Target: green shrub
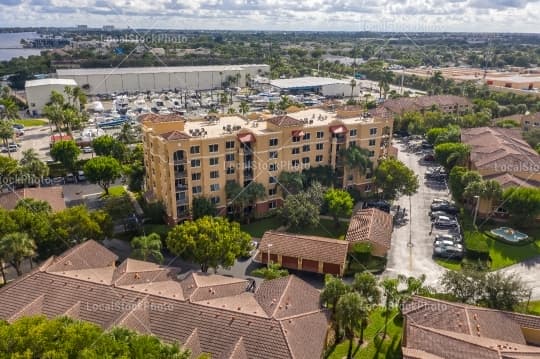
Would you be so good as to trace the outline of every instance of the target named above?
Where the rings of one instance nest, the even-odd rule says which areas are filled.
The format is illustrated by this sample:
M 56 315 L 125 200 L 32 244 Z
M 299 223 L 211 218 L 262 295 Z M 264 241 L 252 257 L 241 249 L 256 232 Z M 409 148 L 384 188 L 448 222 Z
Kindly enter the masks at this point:
M 367 262 L 371 256 L 372 250 L 373 249 L 371 244 L 370 243 L 358 242 L 360 243 L 355 243 L 352 248 L 352 254 L 356 259 L 361 261 L 363 262 Z
M 489 260 L 489 248 L 486 237 L 480 232 L 476 231 L 477 232 L 472 232 L 466 233 L 465 238 L 465 247 L 467 251 L 467 257 L 471 259 Z

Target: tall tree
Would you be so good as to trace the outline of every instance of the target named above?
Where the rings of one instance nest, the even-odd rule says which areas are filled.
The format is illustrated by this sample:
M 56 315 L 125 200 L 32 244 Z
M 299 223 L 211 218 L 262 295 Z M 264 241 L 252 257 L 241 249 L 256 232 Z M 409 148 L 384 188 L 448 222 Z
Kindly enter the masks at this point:
M 84 166 L 84 171 L 86 176 L 91 183 L 97 183 L 104 191 L 107 196 L 109 193 L 109 188 L 114 182 L 116 180 L 120 178 L 122 173 L 122 168 L 119 162 L 115 159 L 111 157 L 94 157 L 86 162 Z
M 370 159 L 370 151 L 366 149 L 359 147 L 353 145 L 348 147 L 347 149 L 343 148 L 340 151 L 340 157 L 343 158 L 345 165 L 350 171 L 354 171 L 353 173 L 357 171 L 361 174 L 366 174 L 369 169 L 370 171 L 373 167 L 373 163 Z
M 351 91 L 350 99 L 352 100 L 352 99 L 354 95 L 354 90 L 357 85 L 357 83 L 355 79 L 353 79 L 355 78 L 351 79 L 350 83 Z
M 0 257 L 3 261 L 11 264 L 15 269 L 18 276 L 22 275 L 22 268 L 21 268 L 23 260 L 32 258 L 36 253 L 36 246 L 34 242 L 26 233 L 16 232 L 4 235 L 0 240 Z
M 160 263 L 163 261 L 163 255 L 161 251 L 162 247 L 161 237 L 156 233 L 152 233 L 145 236 L 134 237 L 131 241 L 131 246 L 133 250 L 132 255 L 136 258 L 146 261 L 150 258 L 152 258 Z
M 69 140 L 71 141 L 58 141 L 54 143 L 51 149 L 50 154 L 54 160 L 62 163 L 64 167 L 68 170 L 74 170 L 75 168 L 76 161 L 81 152 L 75 141 Z
M 435 146 L 435 157 L 438 162 L 443 166 L 448 169 L 450 169 L 457 165 L 462 166 L 466 164 L 470 150 L 468 145 L 460 143 L 442 143 Z
M 245 189 L 245 193 L 247 202 L 247 205 L 251 207 L 251 209 L 247 217 L 249 221 L 255 212 L 256 202 L 265 198 L 266 196 L 266 190 L 264 186 L 260 183 L 254 181 L 249 183 Z
M 348 359 L 352 359 L 352 351 L 353 343 L 356 331 L 361 331 L 361 340 L 363 341 L 363 327 L 362 322 L 367 320 L 368 315 L 367 304 L 359 294 L 355 292 L 350 292 L 342 295 L 337 302 L 336 315 L 336 320 L 340 328 L 344 331 L 345 335 L 349 340 L 349 344 L 347 354 Z
M 11 121 L 5 120 L 0 120 L 0 139 L 1 139 L 3 143 L 5 148 L 8 149 L 8 142 L 13 139 L 14 135 L 14 130 L 13 125 Z M 8 157 L 12 158 L 11 157 L 11 152 L 8 150 Z
M 237 258 L 249 252 L 251 248 L 251 236 L 240 229 L 240 225 L 235 222 L 229 222 L 226 218 L 218 217 L 211 217 L 207 216 L 193 221 L 187 221 L 175 227 L 169 232 L 166 243 L 169 250 L 175 255 L 179 255 L 183 258 L 194 261 L 200 265 L 201 271 L 207 272 L 210 267 L 216 270 L 220 266 L 227 268 L 232 266 Z
M 393 305 L 399 302 L 399 292 L 398 290 L 399 280 L 394 278 L 387 278 L 382 281 L 381 285 L 383 289 L 383 293 L 385 300 L 385 317 L 384 330 L 384 334 L 386 337 L 387 330 L 387 326 L 390 313 L 392 305 Z
M 505 190 L 503 196 L 504 206 L 510 213 L 513 220 L 520 224 L 527 223 L 537 217 L 540 213 L 540 188 L 511 187 Z
M 44 162 L 39 159 L 38 154 L 32 147 L 22 152 L 22 157 L 20 161 L 21 171 L 28 176 L 31 183 L 39 183 L 39 179 L 48 175 L 49 173 L 49 168 Z
M 332 320 L 332 324 L 334 327 L 334 331 L 336 342 L 339 341 L 339 328 L 338 324 L 336 320 L 337 304 L 340 298 L 346 293 L 350 292 L 351 288 L 344 282 L 339 278 L 333 276 L 328 273 L 325 277 L 325 281 L 323 290 L 321 292 L 320 298 L 325 307 L 329 309 L 331 313 Z
M 278 177 L 278 183 L 282 189 L 283 197 L 286 198 L 290 194 L 296 194 L 303 189 L 303 177 L 300 172 L 296 172 L 282 171 Z
M 249 111 L 249 104 L 245 101 L 241 101 L 239 108 L 240 113 L 245 117 Z
M 329 189 L 326 193 L 324 197 L 326 204 L 327 202 L 328 209 L 334 220 L 336 227 L 339 227 L 340 218 L 345 217 L 349 217 L 352 213 L 352 211 L 354 204 L 353 200 L 351 196 L 347 191 L 339 189 Z
M 375 172 L 375 185 L 380 189 L 382 189 L 384 197 L 391 200 L 395 199 L 401 195 L 412 195 L 418 190 L 419 186 L 418 176 L 400 161 L 392 158 L 389 158 L 382 161 L 377 168 Z
M 217 215 L 217 209 L 215 204 L 211 202 L 209 198 L 203 197 L 195 197 L 192 201 L 192 215 L 194 220 L 201 218 L 205 216 L 212 216 L 212 217 Z
M 377 278 L 369 272 L 362 272 L 360 273 L 356 273 L 352 285 L 353 289 L 359 293 L 361 297 L 363 297 L 369 305 L 375 305 L 379 304 L 381 297 L 381 291 L 380 291 Z

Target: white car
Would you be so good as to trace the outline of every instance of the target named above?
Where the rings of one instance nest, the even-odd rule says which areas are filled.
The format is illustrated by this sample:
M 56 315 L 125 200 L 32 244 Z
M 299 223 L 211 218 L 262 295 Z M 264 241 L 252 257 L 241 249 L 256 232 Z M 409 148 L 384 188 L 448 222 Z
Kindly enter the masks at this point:
M 91 153 L 93 152 L 93 148 L 89 146 L 85 146 L 84 148 L 83 146 L 83 150 L 82 148 L 83 153 Z

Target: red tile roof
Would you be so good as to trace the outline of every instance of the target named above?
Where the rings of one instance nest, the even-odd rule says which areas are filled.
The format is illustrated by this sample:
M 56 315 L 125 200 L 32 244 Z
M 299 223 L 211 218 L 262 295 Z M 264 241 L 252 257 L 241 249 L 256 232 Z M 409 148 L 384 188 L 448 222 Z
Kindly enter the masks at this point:
M 344 265 L 346 260 L 348 245 L 346 241 L 336 239 L 314 236 L 310 236 L 287 233 L 283 232 L 267 231 L 264 234 L 260 242 L 257 258 L 261 262 L 263 253 L 268 253 L 268 245 L 271 245 L 270 250 L 271 253 L 281 255 L 329 263 Z
M 143 123 L 154 123 L 167 122 L 182 121 L 186 121 L 186 120 L 183 116 L 176 114 L 162 115 L 151 113 L 140 116 L 140 122 Z
M 60 186 L 53 186 L 51 187 L 33 187 L 20 189 L 0 194 L 0 207 L 10 210 L 15 208 L 16 204 L 22 199 L 30 198 L 47 202 L 55 212 L 60 211 L 66 208 L 64 199 L 63 188 Z
M 187 133 L 180 131 L 175 130 L 173 131 L 172 131 L 161 134 L 162 135 L 160 136 L 169 141 L 182 140 L 192 138 Z
M 280 116 L 276 116 L 269 119 L 267 121 L 279 127 L 290 127 L 301 126 L 304 124 L 303 121 L 294 118 L 286 115 L 282 115 Z
M 349 242 L 359 242 L 366 241 L 380 245 L 389 250 L 391 246 L 391 236 L 393 228 L 393 218 L 390 214 L 375 208 L 367 208 L 356 212 L 351 219 L 345 239 Z
M 35 270 L 0 289 L 0 318 L 12 320 L 26 314 L 40 314 L 50 317 L 67 315 L 95 323 L 105 328 L 120 326 L 155 335 L 166 341 L 183 343 L 196 353 L 210 353 L 213 357 L 258 358 L 262 359 L 283 358 L 321 358 L 328 322 L 326 313 L 319 307 L 319 290 L 293 276 L 265 282 L 254 293 L 246 291 L 246 281 L 222 276 L 191 273 L 183 280 L 163 274 L 172 273 L 169 268 L 129 259 L 116 268 L 111 262 L 116 256 L 93 241 L 88 241 L 71 249 L 61 256 L 47 261 Z M 231 296 L 234 307 L 217 307 L 214 300 L 195 301 L 191 298 L 199 292 L 226 293 L 218 300 L 225 300 L 230 293 L 236 293 L 241 284 L 244 290 L 241 294 Z M 173 285 L 177 292 L 168 296 L 155 294 L 156 289 L 146 290 L 155 286 Z M 117 285 L 127 277 L 139 280 L 143 278 L 145 283 L 123 286 Z M 243 303 L 250 308 L 257 304 L 261 308 L 257 314 L 238 309 Z M 110 283 L 93 280 L 110 271 Z M 65 274 L 64 267 L 74 268 L 69 276 Z M 220 291 L 219 287 L 229 287 L 230 291 Z M 150 273 L 155 274 L 155 278 L 145 276 Z M 75 276 L 77 270 L 85 274 Z M 95 269 L 97 274 L 88 274 Z
M 471 101 L 464 97 L 452 95 L 439 95 L 435 96 L 405 97 L 402 98 L 386 100 L 382 106 L 394 113 L 398 114 L 402 114 L 405 112 L 411 112 L 423 110 L 428 110 L 433 107 L 450 106 L 472 106 Z
M 526 341 L 521 328 L 526 327 L 540 329 L 540 317 L 520 314 L 472 306 L 459 303 L 453 303 L 429 298 L 413 297 L 404 307 L 403 314 L 406 319 L 405 336 L 406 340 L 404 344 L 407 350 L 403 351 L 405 357 L 416 358 L 414 352 L 419 351 L 449 359 L 472 358 L 505 358 L 508 354 L 517 356 L 530 355 L 540 358 L 540 348 L 526 345 Z M 408 349 L 414 350 L 410 353 Z

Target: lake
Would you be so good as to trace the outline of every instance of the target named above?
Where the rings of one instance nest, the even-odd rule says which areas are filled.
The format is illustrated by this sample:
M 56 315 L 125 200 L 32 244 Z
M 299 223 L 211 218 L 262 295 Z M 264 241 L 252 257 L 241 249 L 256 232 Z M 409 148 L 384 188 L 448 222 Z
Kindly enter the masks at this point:
M 29 49 L 23 48 L 19 41 L 22 39 L 35 38 L 40 36 L 34 32 L 23 32 L 21 33 L 0 33 L 0 61 L 6 61 L 11 59 L 15 57 L 27 57 L 31 55 L 39 55 L 41 50 L 39 49 Z

